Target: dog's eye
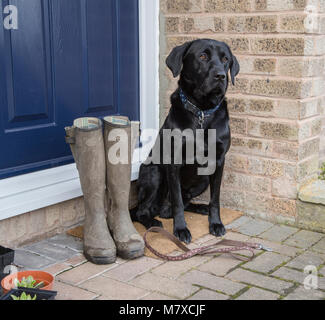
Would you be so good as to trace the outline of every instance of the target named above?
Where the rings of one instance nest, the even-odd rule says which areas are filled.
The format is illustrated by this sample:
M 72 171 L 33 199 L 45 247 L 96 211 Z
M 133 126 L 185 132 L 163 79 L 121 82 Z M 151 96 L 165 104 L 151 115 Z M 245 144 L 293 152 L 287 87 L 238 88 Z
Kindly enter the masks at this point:
M 204 61 L 208 60 L 208 57 L 206 53 L 202 53 L 200 56 L 200 58 L 203 62 Z
M 222 58 L 222 61 L 225 65 L 228 61 L 228 58 L 226 56 Z

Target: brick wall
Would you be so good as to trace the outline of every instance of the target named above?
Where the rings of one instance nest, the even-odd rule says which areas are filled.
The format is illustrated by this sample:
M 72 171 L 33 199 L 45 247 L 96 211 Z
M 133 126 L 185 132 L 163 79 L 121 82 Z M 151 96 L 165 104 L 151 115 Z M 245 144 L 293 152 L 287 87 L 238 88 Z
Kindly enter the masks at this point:
M 160 44 L 161 48 L 160 78 L 161 88 L 160 98 L 161 106 L 161 123 L 170 108 L 169 97 L 176 87 L 176 82 L 165 65 L 165 59 L 173 47 L 186 41 L 199 38 L 210 38 L 227 42 L 240 61 L 241 71 L 235 87 L 230 87 L 228 97 L 232 134 L 232 146 L 227 158 L 222 190 L 222 205 L 273 220 L 281 220 L 294 223 L 296 219 L 296 207 L 297 191 L 302 184 L 316 176 L 320 160 L 325 160 L 325 77 L 325 0 L 160 0 L 161 8 Z M 312 20 L 307 20 L 306 7 L 313 12 Z M 315 23 L 310 26 L 309 21 Z

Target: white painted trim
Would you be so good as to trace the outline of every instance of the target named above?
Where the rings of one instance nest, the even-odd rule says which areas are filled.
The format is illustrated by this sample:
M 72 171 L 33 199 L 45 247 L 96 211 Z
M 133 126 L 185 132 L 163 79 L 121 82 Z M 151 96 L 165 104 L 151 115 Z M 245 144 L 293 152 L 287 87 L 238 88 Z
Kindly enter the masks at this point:
M 82 195 L 78 172 L 74 163 L 56 168 L 49 169 L 6 179 L 0 180 L 0 220 L 16 216 L 28 212 L 52 205 L 78 197 Z M 141 129 L 159 129 L 159 0 L 139 0 L 139 12 L 140 70 L 140 113 Z M 147 151 L 136 150 L 134 155 L 132 169 L 132 180 L 137 180 L 140 164 L 140 152 L 142 157 L 150 151 L 148 147 L 143 140 L 144 147 L 142 149 Z
M 140 111 L 141 127 L 148 129 L 159 129 L 159 0 L 139 0 L 140 11 L 140 31 L 139 29 L 140 41 Z

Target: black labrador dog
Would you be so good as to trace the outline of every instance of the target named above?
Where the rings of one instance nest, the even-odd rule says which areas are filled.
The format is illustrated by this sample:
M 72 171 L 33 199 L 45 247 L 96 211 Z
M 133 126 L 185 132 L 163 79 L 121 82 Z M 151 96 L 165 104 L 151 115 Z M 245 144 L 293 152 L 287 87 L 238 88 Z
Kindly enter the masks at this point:
M 184 210 L 208 215 L 210 233 L 216 236 L 223 236 L 226 232 L 220 217 L 220 189 L 223 171 L 225 156 L 230 147 L 231 140 L 229 124 L 229 118 L 225 96 L 228 86 L 228 73 L 229 71 L 233 85 L 240 69 L 238 61 L 226 43 L 208 39 L 198 39 L 174 48 L 166 60 L 166 64 L 172 72 L 174 77 L 180 76 L 178 89 L 171 95 L 171 109 L 160 131 L 157 139 L 161 141 L 160 148 L 163 143 L 163 131 L 167 129 L 192 130 L 203 129 L 204 135 L 204 141 L 194 143 L 204 148 L 204 153 L 208 153 L 208 145 L 206 141 L 209 129 L 215 129 L 215 135 L 212 144 L 215 152 L 215 171 L 208 175 L 198 175 L 198 168 L 206 166 L 200 163 L 194 154 L 194 161 L 189 164 L 184 161 L 177 164 L 173 162 L 175 155 L 172 148 L 170 156 L 172 161 L 164 165 L 162 155 L 159 163 L 145 163 L 141 165 L 138 182 L 138 207 L 131 211 L 132 220 L 140 222 L 147 228 L 163 225 L 153 217 L 158 215 L 163 218 L 174 218 L 174 235 L 186 243 L 190 243 L 192 238 L 185 221 Z M 189 203 L 192 199 L 203 193 L 210 184 L 211 198 L 209 205 Z M 185 153 L 186 146 L 184 138 L 182 142 L 181 153 Z

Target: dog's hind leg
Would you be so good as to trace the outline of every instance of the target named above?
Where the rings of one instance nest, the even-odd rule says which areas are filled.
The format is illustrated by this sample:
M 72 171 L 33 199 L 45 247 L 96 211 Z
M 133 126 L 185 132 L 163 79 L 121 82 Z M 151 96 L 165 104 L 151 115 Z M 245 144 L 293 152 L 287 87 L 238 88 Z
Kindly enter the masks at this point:
M 208 215 L 209 213 L 209 207 L 207 204 L 203 204 L 189 203 L 185 208 L 184 210 L 190 212 L 199 214 L 204 215 Z M 159 215 L 160 217 L 165 219 L 169 219 L 173 218 L 170 204 L 168 203 L 167 203 L 158 211 L 160 212 Z
M 182 190 L 182 195 L 184 206 L 184 210 L 204 215 L 208 215 L 209 212 L 208 205 L 202 204 L 196 204 L 189 202 L 194 198 L 202 194 L 208 188 L 209 184 L 209 180 L 208 176 L 202 176 L 202 178 L 195 180 L 191 187 Z M 159 216 L 162 218 L 169 219 L 173 217 L 171 208 L 170 201 L 168 201 L 168 196 L 166 196 L 163 203 L 159 207 Z
M 186 212 L 187 211 L 188 211 L 204 215 L 208 215 L 209 213 L 209 209 L 208 205 L 204 204 L 195 204 L 190 202 L 192 199 L 202 194 L 208 188 L 209 184 L 209 177 L 207 176 L 202 176 L 201 180 L 196 182 L 192 187 L 187 190 L 183 192 L 183 200 Z
M 203 204 L 189 203 L 185 209 L 185 210 L 190 212 L 199 214 L 204 215 L 208 215 L 209 213 L 209 206 L 207 204 Z
M 138 206 L 136 212 L 134 209 L 131 213 L 133 221 L 139 222 L 147 228 L 147 229 L 153 226 L 157 226 L 162 227 L 162 223 L 159 221 L 153 218 L 157 214 L 157 199 L 159 195 L 159 191 L 161 184 L 161 174 L 158 166 L 152 165 L 142 165 L 140 169 L 139 177 L 138 182 Z

